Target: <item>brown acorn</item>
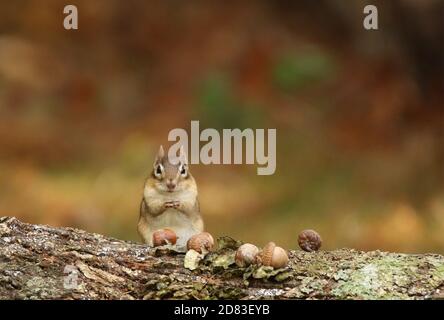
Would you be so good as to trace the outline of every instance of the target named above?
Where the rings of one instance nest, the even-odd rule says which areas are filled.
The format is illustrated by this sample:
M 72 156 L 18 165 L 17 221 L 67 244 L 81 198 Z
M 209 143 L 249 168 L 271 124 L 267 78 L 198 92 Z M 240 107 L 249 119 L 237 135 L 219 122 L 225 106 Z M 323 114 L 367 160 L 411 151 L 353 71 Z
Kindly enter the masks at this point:
M 166 228 L 165 229 L 161 229 L 154 232 L 152 237 L 153 239 L 153 246 L 155 247 L 164 245 L 169 244 L 176 244 L 177 238 L 177 237 L 174 231 L 170 229 Z
M 286 266 L 288 263 L 288 256 L 287 252 L 283 248 L 279 247 L 273 242 L 269 242 L 263 249 L 260 255 L 260 260 L 263 266 L 271 266 L 276 269 L 282 268 Z
M 235 255 L 235 263 L 240 267 L 246 267 L 254 263 L 256 263 L 259 250 L 255 245 L 247 243 L 245 243 L 238 248 Z
M 200 253 L 204 253 L 212 250 L 214 246 L 214 240 L 210 233 L 206 232 L 203 232 L 192 236 L 187 242 L 187 248 L 188 250 L 192 249 Z
M 305 251 L 310 252 L 319 250 L 322 244 L 322 240 L 320 236 L 316 231 L 309 229 L 305 230 L 304 230 L 299 234 L 298 239 L 298 243 L 301 249 Z

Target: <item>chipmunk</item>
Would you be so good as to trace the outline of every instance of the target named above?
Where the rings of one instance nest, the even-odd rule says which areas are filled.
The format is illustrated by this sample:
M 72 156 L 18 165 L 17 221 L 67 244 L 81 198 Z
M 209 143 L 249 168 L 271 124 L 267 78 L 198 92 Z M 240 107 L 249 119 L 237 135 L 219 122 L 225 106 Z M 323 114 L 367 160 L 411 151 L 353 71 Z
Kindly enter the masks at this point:
M 179 152 L 179 158 L 175 158 L 172 162 L 165 153 L 161 145 L 156 157 L 151 174 L 145 181 L 143 196 L 140 206 L 140 215 L 138 225 L 138 232 L 142 239 L 146 244 L 153 245 L 152 234 L 157 230 L 165 228 L 171 229 L 177 234 L 177 246 L 185 246 L 190 237 L 203 231 L 203 221 L 201 217 L 198 199 L 198 193 L 196 183 L 188 168 L 187 159 L 182 146 Z

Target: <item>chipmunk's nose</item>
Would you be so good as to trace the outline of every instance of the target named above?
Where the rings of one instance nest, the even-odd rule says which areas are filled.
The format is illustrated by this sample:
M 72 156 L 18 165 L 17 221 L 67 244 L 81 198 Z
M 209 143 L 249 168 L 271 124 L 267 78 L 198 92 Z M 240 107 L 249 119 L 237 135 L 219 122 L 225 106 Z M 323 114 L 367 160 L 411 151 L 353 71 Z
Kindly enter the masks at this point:
M 169 191 L 173 191 L 175 189 L 176 185 L 176 184 L 172 179 L 168 179 L 166 184 Z

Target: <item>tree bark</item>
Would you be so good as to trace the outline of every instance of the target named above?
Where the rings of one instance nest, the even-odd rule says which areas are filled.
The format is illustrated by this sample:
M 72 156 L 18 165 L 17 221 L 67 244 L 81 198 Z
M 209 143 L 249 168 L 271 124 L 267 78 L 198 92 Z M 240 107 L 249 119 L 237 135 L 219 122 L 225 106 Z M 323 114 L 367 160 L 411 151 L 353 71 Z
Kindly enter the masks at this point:
M 289 251 L 290 261 L 287 268 L 276 270 L 264 266 L 237 267 L 234 261 L 235 248 L 241 243 L 225 236 L 219 239 L 219 248 L 205 256 L 194 271 L 184 267 L 184 253 L 172 246 L 152 248 L 142 244 L 123 241 L 71 228 L 59 228 L 23 223 L 15 218 L 5 217 L 0 219 L 0 299 L 298 299 L 438 299 L 444 297 L 444 256 L 436 254 L 402 254 L 377 251 L 367 252 L 345 249 L 309 253 L 301 251 Z

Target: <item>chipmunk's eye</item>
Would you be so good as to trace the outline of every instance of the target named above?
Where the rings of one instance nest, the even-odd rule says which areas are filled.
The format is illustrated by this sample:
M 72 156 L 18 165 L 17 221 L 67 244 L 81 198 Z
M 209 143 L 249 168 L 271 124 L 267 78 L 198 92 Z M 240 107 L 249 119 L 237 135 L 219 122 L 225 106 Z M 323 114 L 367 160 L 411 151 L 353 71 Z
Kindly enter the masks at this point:
M 181 166 L 180 174 L 184 177 L 188 174 L 187 173 L 186 166 L 184 165 Z
M 163 168 L 162 165 L 159 164 L 155 169 L 155 172 L 154 173 L 157 178 L 160 178 L 163 172 Z

